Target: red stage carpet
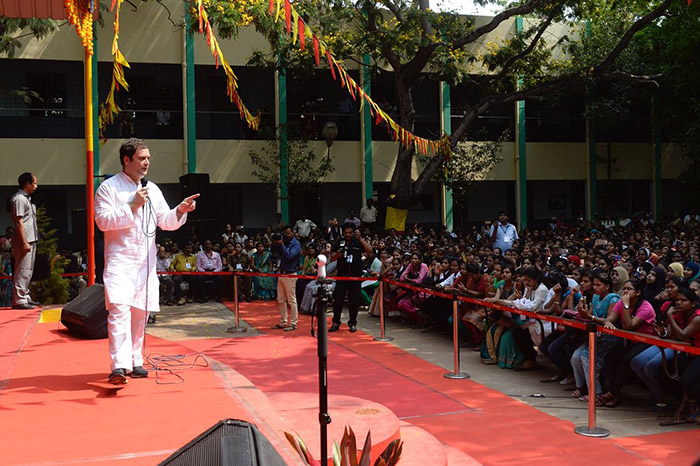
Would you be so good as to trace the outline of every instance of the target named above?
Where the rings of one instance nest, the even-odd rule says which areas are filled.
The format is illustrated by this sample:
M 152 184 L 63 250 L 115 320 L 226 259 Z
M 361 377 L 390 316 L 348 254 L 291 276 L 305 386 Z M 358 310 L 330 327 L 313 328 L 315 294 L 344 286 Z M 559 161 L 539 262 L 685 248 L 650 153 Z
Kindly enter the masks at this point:
M 224 379 L 211 368 L 196 368 L 178 371 L 184 378 L 184 384 L 158 385 L 152 375 L 147 379 L 130 380 L 128 385 L 117 393 L 104 387 L 109 366 L 106 340 L 76 340 L 56 328 L 57 324 L 36 324 L 25 343 L 0 392 L 0 465 L 48 464 L 52 465 L 75 464 L 109 464 L 154 465 L 221 419 L 232 418 L 254 421 L 265 432 L 260 420 L 238 399 L 225 389 Z M 189 350 L 174 343 L 147 337 L 147 353 L 188 354 Z M 19 323 L 15 322 L 11 333 L 3 312 L 3 336 L 20 334 Z M 3 356 L 7 353 L 8 346 L 3 338 L 1 347 Z M 163 376 L 163 382 L 176 382 L 174 377 Z
M 266 334 L 260 336 L 171 342 L 148 336 L 146 354 L 188 355 L 200 351 L 213 358 L 211 367 L 179 371 L 185 383 L 159 386 L 153 378 L 132 381 L 117 394 L 99 383 L 106 380 L 108 361 L 106 340 L 76 340 L 57 329 L 58 323 L 36 324 L 38 312 L 4 311 L 0 314 L 0 439 L 0 465 L 62 465 L 67 464 L 154 465 L 219 420 L 228 417 L 253 421 L 292 465 L 294 460 L 285 440 L 275 435 L 293 424 L 294 409 L 284 392 L 318 393 L 316 341 L 309 336 L 309 318 L 304 316 L 296 332 L 273 331 L 269 328 L 279 320 L 276 303 L 241 305 L 242 317 Z M 698 430 L 618 439 L 589 439 L 573 434 L 573 424 L 554 418 L 521 402 L 469 380 L 450 380 L 443 378 L 444 370 L 388 344 L 378 343 L 363 333 L 349 334 L 346 327 L 331 336 L 329 346 L 329 393 L 366 399 L 390 408 L 402 421 L 403 439 L 414 443 L 405 452 L 415 451 L 418 442 L 438 450 L 439 443 L 427 441 L 423 429 L 445 444 L 445 457 L 452 465 L 476 463 L 455 451 L 463 452 L 484 464 L 607 464 L 690 465 L 700 451 Z M 425 457 L 406 454 L 401 465 L 426 465 Z M 284 407 L 276 406 L 262 392 Z M 164 381 L 175 382 L 175 377 L 165 377 Z
M 669 434 L 665 436 L 643 436 L 627 439 L 591 439 L 574 434 L 573 424 L 548 415 L 519 401 L 470 380 L 450 380 L 443 377 L 445 370 L 390 345 L 374 342 L 367 334 L 350 334 L 344 325 L 339 332 L 331 334 L 329 346 L 329 392 L 364 398 L 387 406 L 402 419 L 426 430 L 443 442 L 470 455 L 484 464 L 589 464 L 598 462 L 606 464 L 667 464 L 688 465 L 698 458 L 700 434 L 697 430 Z M 317 361 L 315 340 L 309 337 L 309 317 L 302 316 L 299 328 L 295 333 L 269 330 L 279 320 L 276 302 L 263 305 L 241 304 L 241 317 L 258 328 L 267 335 L 240 340 L 227 340 L 214 347 L 210 340 L 204 353 L 234 368 L 265 392 L 298 391 L 317 392 Z

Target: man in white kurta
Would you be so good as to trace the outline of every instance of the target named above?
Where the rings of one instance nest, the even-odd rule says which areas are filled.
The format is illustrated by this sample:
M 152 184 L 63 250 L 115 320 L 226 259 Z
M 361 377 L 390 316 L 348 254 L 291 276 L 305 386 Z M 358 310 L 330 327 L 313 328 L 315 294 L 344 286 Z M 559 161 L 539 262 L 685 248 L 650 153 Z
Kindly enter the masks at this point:
M 194 211 L 196 195 L 186 198 L 175 209 L 170 209 L 157 185 L 149 181 L 143 188 L 141 182 L 147 173 L 150 162 L 150 153 L 143 140 L 130 139 L 121 144 L 120 155 L 123 171 L 102 183 L 96 193 L 95 210 L 95 222 L 104 233 L 105 267 L 103 276 L 105 288 L 106 305 L 109 312 L 108 321 L 108 331 L 111 366 L 110 382 L 116 384 L 126 383 L 126 374 L 135 377 L 147 377 L 148 373 L 143 367 L 142 351 L 146 321 L 150 312 L 159 312 L 159 283 L 156 273 L 157 251 L 155 241 L 156 226 L 166 230 L 176 230 L 186 222 L 187 212 Z

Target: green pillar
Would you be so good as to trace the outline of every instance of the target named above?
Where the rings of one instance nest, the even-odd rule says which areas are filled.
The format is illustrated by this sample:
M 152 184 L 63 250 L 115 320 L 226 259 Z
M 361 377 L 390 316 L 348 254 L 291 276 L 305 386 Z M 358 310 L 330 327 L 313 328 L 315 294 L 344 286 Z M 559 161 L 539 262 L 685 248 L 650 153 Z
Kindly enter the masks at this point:
M 516 119 L 516 157 L 517 165 L 516 169 L 517 173 L 516 184 L 516 216 L 519 229 L 527 228 L 527 168 L 526 145 L 525 118 L 525 101 L 517 101 L 515 105 Z M 523 31 L 523 17 L 516 17 L 515 25 L 517 34 Z M 519 77 L 517 83 L 517 88 L 521 89 L 523 85 L 523 78 Z
M 197 173 L 196 145 L 196 110 L 195 87 L 195 69 L 194 38 L 190 23 L 190 17 L 188 7 L 188 3 L 185 3 L 186 45 L 185 43 L 186 61 L 186 118 L 187 124 L 186 128 L 188 173 Z
M 289 225 L 289 203 L 288 180 L 289 163 L 288 156 L 287 127 L 287 105 L 286 82 L 286 68 L 280 66 L 277 72 L 277 81 L 276 85 L 277 95 L 277 126 L 279 130 L 280 170 L 280 212 L 285 223 Z
M 441 120 L 442 132 L 445 134 L 451 134 L 451 104 L 450 85 L 445 82 L 441 82 L 440 92 L 441 108 Z M 452 189 L 443 185 L 442 188 L 442 223 L 446 226 L 449 231 L 452 231 L 454 226 Z
M 592 85 L 587 85 L 587 99 L 586 142 L 587 180 L 587 185 L 586 196 L 587 200 L 586 205 L 586 216 L 587 220 L 594 220 L 597 210 L 597 157 L 596 146 L 595 123 L 594 116 L 590 108 L 594 90 Z M 591 26 L 590 21 L 586 21 L 586 28 L 585 33 L 588 38 L 591 34 Z
M 373 197 L 373 161 L 372 120 L 369 105 L 363 105 L 362 120 L 362 133 L 364 164 L 364 176 L 362 205 L 364 205 L 367 199 Z M 369 96 L 371 96 L 371 80 L 369 68 L 370 64 L 370 56 L 364 53 L 361 78 L 362 90 Z
M 92 61 L 92 77 L 93 81 L 92 92 L 93 118 L 93 172 L 95 176 L 100 175 L 100 140 L 99 117 L 99 95 L 98 64 L 98 38 L 97 40 L 98 24 L 96 20 L 93 25 L 93 49 L 94 53 Z M 94 177 L 94 187 L 95 193 L 99 186 L 101 178 Z
M 653 184 L 652 188 L 653 198 L 652 212 L 655 220 L 659 220 L 659 216 L 662 212 L 663 201 L 662 194 L 662 157 L 661 136 L 656 113 L 655 98 L 653 95 L 651 99 L 652 115 L 652 127 L 653 149 Z

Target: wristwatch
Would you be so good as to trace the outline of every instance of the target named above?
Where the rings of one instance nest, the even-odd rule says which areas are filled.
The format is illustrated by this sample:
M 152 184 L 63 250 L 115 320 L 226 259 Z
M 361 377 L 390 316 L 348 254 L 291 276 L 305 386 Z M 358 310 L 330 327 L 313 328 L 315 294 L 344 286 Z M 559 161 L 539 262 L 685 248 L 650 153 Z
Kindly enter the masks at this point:
M 625 310 L 626 308 L 627 310 L 631 308 L 630 307 L 628 304 L 623 304 Z

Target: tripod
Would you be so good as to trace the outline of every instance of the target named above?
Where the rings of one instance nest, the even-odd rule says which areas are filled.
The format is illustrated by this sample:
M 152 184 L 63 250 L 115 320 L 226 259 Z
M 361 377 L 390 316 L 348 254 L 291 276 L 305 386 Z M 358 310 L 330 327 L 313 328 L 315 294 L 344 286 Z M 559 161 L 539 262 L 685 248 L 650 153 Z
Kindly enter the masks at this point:
M 319 420 L 320 428 L 321 464 L 326 464 L 328 455 L 327 448 L 327 425 L 332 421 L 328 411 L 327 376 L 327 371 L 328 339 L 326 323 L 326 311 L 330 296 L 328 286 L 331 281 L 320 277 L 317 281 L 319 285 L 317 292 L 316 312 L 317 328 L 317 348 L 319 363 Z

